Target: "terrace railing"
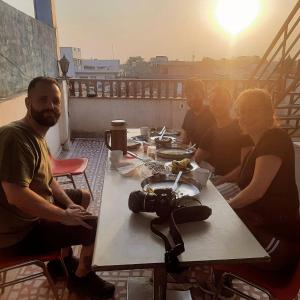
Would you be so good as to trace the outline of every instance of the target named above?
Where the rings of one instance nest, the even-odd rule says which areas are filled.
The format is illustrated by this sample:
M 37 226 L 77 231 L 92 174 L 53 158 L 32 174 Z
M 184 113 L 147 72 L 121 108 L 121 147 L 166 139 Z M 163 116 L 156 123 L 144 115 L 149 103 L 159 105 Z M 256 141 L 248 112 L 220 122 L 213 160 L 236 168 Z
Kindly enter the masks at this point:
M 108 80 L 86 79 L 69 79 L 69 93 L 70 97 L 84 97 L 106 98 L 114 99 L 112 98 L 136 99 L 185 99 L 184 84 L 184 80 L 178 80 L 174 79 L 170 80 L 154 79 L 120 79 Z M 203 81 L 207 94 L 217 85 L 222 85 L 227 87 L 231 92 L 234 98 L 244 89 L 252 87 L 265 87 L 272 93 L 277 83 L 273 80 L 206 80 L 204 79 Z

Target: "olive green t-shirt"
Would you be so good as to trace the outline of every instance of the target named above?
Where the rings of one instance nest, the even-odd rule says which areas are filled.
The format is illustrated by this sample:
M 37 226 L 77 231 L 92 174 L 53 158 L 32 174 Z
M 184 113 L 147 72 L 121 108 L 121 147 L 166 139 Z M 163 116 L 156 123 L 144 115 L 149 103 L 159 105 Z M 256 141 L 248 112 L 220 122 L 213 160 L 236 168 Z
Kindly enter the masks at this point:
M 51 168 L 49 162 L 49 155 L 47 145 L 45 139 L 35 134 L 31 129 L 21 122 L 13 122 L 0 128 L 0 182 L 5 181 L 29 188 L 45 199 L 45 201 L 53 202 L 52 192 L 50 186 L 52 178 Z M 22 240 L 33 227 L 38 218 L 28 215 L 13 205 L 9 204 L 7 200 L 1 184 L 0 185 L 0 248 L 8 247 L 13 245 Z

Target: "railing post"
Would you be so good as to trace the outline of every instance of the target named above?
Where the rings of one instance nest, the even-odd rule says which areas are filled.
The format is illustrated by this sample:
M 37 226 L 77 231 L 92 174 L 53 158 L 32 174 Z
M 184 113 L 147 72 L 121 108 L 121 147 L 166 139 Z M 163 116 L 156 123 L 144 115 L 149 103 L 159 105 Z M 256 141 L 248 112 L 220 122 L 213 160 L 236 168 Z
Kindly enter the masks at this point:
M 169 99 L 169 80 L 165 81 L 165 98 L 168 99 Z
M 157 98 L 160 99 L 161 99 L 162 89 L 162 81 L 160 80 L 155 82 L 157 83 Z
M 151 80 L 149 81 L 150 95 L 150 99 L 153 99 L 153 81 Z
M 71 96 L 75 96 L 75 90 L 74 81 L 72 80 L 73 81 L 69 81 L 69 95 Z
M 177 90 L 178 92 L 177 85 L 177 81 L 173 81 L 173 98 L 176 99 L 177 97 Z
M 141 90 L 142 88 L 141 92 L 141 96 L 144 100 L 145 96 L 145 82 L 143 79 L 141 82 Z
M 110 98 L 113 98 L 114 94 L 113 93 L 113 80 L 109 80 L 110 94 Z
M 79 97 L 83 97 L 82 90 L 82 86 L 83 82 L 81 81 L 80 80 L 78 85 L 79 91 Z
M 121 85 L 122 81 L 118 80 L 117 81 L 117 94 L 118 98 L 121 98 Z
M 137 98 L 137 81 L 135 80 L 131 83 L 133 83 L 133 98 Z
M 130 97 L 129 92 L 129 80 L 126 80 L 125 83 L 126 97 L 127 98 L 129 98 Z

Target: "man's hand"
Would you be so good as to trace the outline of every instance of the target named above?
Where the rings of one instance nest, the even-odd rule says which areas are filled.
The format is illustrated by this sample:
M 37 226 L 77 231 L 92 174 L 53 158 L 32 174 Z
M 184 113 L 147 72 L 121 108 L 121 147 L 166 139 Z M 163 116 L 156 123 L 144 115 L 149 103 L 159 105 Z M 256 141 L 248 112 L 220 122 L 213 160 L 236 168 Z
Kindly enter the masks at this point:
M 86 211 L 83 207 L 74 204 L 69 207 L 65 210 L 65 213 L 63 218 L 61 221 L 62 224 L 73 226 L 77 226 L 80 225 L 87 228 L 91 230 L 92 228 L 90 225 L 83 221 L 86 220 L 90 219 L 94 219 L 97 217 L 95 216 L 94 216 L 90 213 Z
M 216 186 L 217 186 L 226 182 L 226 180 L 225 176 L 217 176 L 213 178 L 211 178 L 212 183 Z
M 67 208 L 76 209 L 77 208 L 83 211 L 86 211 L 86 209 L 80 205 L 74 204 L 76 203 L 72 203 L 68 205 Z

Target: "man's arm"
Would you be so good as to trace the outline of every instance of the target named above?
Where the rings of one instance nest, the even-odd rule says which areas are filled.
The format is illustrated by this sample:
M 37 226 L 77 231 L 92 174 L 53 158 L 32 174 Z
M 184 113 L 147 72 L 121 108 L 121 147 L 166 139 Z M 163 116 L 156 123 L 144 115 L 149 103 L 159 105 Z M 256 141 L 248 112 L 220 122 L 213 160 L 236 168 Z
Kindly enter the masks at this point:
M 225 175 L 219 177 L 215 180 L 213 182 L 216 186 L 222 184 L 226 182 L 238 182 L 239 175 L 240 173 L 241 167 L 240 165 Z
M 254 173 L 251 181 L 247 187 L 234 197 L 228 201 L 232 208 L 241 208 L 251 204 L 257 201 L 264 195 L 271 184 L 277 173 L 282 163 L 281 158 L 273 155 L 266 155 L 257 158 L 256 160 Z
M 34 217 L 37 217 L 48 220 L 62 223 L 66 225 L 81 225 L 90 229 L 92 227 L 83 221 L 86 219 L 96 218 L 81 208 L 69 208 L 64 210 L 50 203 L 33 191 L 28 187 L 24 187 L 17 184 L 2 181 L 1 183 L 6 196 L 7 200 L 10 204 L 15 206 L 25 213 Z
M 198 148 L 195 154 L 195 162 L 196 160 L 197 164 L 199 164 L 203 161 L 207 160 L 208 159 L 210 155 L 209 152 L 206 151 L 200 148 Z
M 53 178 L 51 183 L 50 186 L 50 187 L 52 190 L 53 195 L 56 201 L 58 201 L 58 202 L 66 207 L 68 207 L 72 205 L 74 205 L 74 203 L 68 196 L 63 189 L 59 184 L 55 178 Z

